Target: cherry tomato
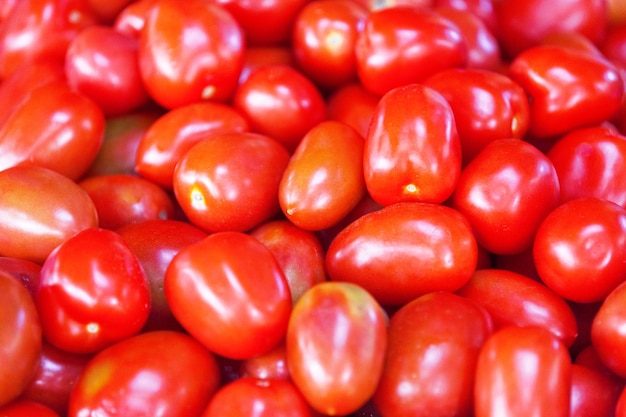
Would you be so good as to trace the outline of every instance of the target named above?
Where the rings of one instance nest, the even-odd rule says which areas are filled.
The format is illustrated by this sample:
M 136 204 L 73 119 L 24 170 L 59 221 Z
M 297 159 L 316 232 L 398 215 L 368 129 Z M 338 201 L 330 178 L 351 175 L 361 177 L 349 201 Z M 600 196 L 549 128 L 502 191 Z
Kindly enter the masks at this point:
M 380 99 L 379 95 L 372 93 L 367 90 L 359 83 L 348 83 L 338 88 L 328 97 L 326 102 L 328 119 L 340 121 L 352 127 L 365 138 L 371 121 L 372 116 Z
M 0 407 L 0 414 L 4 417 L 59 417 L 59 414 L 50 408 L 42 404 L 36 402 L 19 400 L 4 407 Z
M 172 260 L 165 274 L 165 294 L 173 314 L 190 334 L 218 355 L 235 359 L 245 359 L 265 353 L 276 347 L 285 335 L 292 305 L 288 284 L 281 268 L 269 249 L 255 238 L 240 232 L 218 232 L 210 235 L 201 241 L 183 248 Z
M 219 384 L 219 372 L 215 357 L 198 342 L 186 334 L 170 331 L 156 331 L 141 334 L 119 342 L 101 351 L 89 362 L 80 376 L 71 394 L 68 417 L 81 417 L 86 415 L 119 416 L 143 415 L 177 417 L 199 416 Z
M 346 415 L 359 409 L 374 393 L 383 370 L 387 341 L 387 322 L 386 315 L 378 303 L 366 290 L 354 284 L 342 282 L 325 282 L 317 285 L 306 291 L 295 305 L 290 318 L 286 338 L 287 364 L 291 378 L 311 406 L 319 412 L 329 415 Z
M 135 0 L 126 5 L 116 16 L 112 25 L 113 28 L 120 33 L 139 39 L 141 33 L 145 25 L 147 16 L 156 0 Z
M 43 332 L 47 340 L 58 348 L 75 353 L 93 353 L 139 332 L 147 320 L 150 309 L 150 295 L 147 281 L 140 263 L 120 235 L 107 229 L 91 228 L 78 233 L 66 240 L 54 250 L 46 260 L 41 271 L 41 280 L 36 299 L 37 308 L 41 317 Z
M 457 211 L 446 206 L 424 203 L 407 202 L 395 204 L 362 216 L 340 232 L 331 243 L 326 255 L 327 272 L 331 280 L 351 282 L 361 286 L 368 291 L 383 305 L 402 305 L 417 297 L 436 290 L 456 291 L 468 282 L 477 265 L 477 246 L 468 221 Z
M 577 364 L 572 364 L 571 371 L 572 380 L 571 385 L 570 410 L 570 417 L 599 416 L 613 416 L 615 412 L 616 407 L 622 386 L 613 379 L 593 369 Z
M 592 343 L 594 348 L 602 362 L 611 372 L 623 378 L 626 378 L 626 357 L 622 348 L 625 338 L 622 330 L 626 319 L 623 307 L 626 296 L 626 285 L 622 284 L 616 288 L 605 298 L 592 323 L 591 334 Z
M 242 361 L 239 371 L 239 377 L 250 377 L 259 379 L 280 380 L 290 380 L 290 376 L 287 364 L 286 344 L 282 343 L 275 348 L 264 354 L 254 357 Z
M 406 201 L 413 201 L 433 203 L 442 203 L 451 195 L 457 184 L 461 169 L 461 147 L 452 109 L 443 96 L 434 90 L 421 84 L 411 84 L 392 90 L 383 96 L 375 109 L 365 142 L 364 155 L 364 173 L 367 190 L 374 200 L 383 205 Z
M 474 373 L 480 348 L 491 333 L 492 327 L 489 315 L 478 305 L 472 301 L 448 292 L 441 291 L 424 295 L 406 304 L 392 316 L 389 328 L 389 341 L 385 366 L 381 380 L 374 397 L 375 404 L 383 417 L 428 416 L 442 415 L 472 416 Z

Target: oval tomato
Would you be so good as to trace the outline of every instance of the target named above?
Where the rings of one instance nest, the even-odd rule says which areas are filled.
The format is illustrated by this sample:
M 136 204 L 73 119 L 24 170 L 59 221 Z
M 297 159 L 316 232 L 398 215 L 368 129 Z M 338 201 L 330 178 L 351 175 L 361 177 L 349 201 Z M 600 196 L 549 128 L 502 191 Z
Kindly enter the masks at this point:
M 593 319 L 591 330 L 591 338 L 592 344 L 603 364 L 613 373 L 623 378 L 626 378 L 626 356 L 621 348 L 626 339 L 622 330 L 626 321 L 626 315 L 624 312 L 623 306 L 626 299 L 626 284 L 623 283 L 609 293 L 602 303 L 600 308 Z

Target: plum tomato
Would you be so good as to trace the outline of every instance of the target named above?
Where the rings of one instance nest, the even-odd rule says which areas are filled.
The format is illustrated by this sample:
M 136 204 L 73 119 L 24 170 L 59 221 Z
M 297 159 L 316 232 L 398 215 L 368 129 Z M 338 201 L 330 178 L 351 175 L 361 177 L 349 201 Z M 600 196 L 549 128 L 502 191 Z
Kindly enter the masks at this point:
M 443 96 L 433 89 L 421 84 L 410 84 L 390 91 L 381 98 L 374 112 L 365 141 L 363 170 L 367 189 L 372 198 L 383 206 L 404 201 L 413 201 L 433 203 L 441 203 L 448 199 L 456 187 L 461 170 L 462 159 L 460 142 L 452 109 Z
M 601 416 L 611 416 L 615 415 L 615 410 L 622 386 L 614 379 L 607 376 L 596 370 L 574 363 L 571 368 L 571 372 L 572 380 L 571 385 L 570 408 L 570 417 Z
M 286 278 L 277 261 L 268 248 L 256 238 L 241 232 L 229 231 L 214 233 L 197 243 L 189 245 L 178 252 L 171 261 L 165 276 L 165 295 L 174 316 L 189 333 L 216 354 L 233 359 L 245 359 L 268 352 L 279 344 L 285 335 L 292 306 L 291 296 Z
M 361 84 L 355 82 L 345 84 L 333 91 L 327 98 L 326 103 L 328 119 L 342 122 L 352 127 L 365 138 L 367 135 L 372 116 L 381 97 L 365 89 Z
M 469 223 L 461 213 L 447 206 L 425 203 L 408 202 L 394 204 L 364 215 L 353 222 L 340 232 L 331 243 L 326 255 L 326 267 L 330 280 L 351 282 L 361 286 L 371 293 L 381 304 L 387 306 L 404 304 L 417 297 L 436 290 L 456 291 L 469 281 L 477 265 L 477 245 Z
M 0 272 L 8 274 L 15 278 L 25 286 L 34 300 L 37 290 L 39 286 L 41 266 L 40 264 L 24 259 L 9 257 L 0 257 Z
M 592 344 L 599 358 L 606 367 L 613 373 L 623 378 L 626 378 L 626 356 L 622 347 L 626 340 L 623 330 L 626 320 L 626 315 L 623 307 L 626 300 L 626 284 L 622 283 L 610 293 L 603 301 L 592 322 L 591 333 L 591 338 Z
M 141 415 L 179 417 L 199 416 L 220 383 L 219 371 L 215 357 L 198 342 L 186 334 L 172 331 L 155 331 L 140 334 L 121 341 L 101 351 L 90 360 L 81 374 L 70 396 L 68 417 L 97 416 L 137 416 Z
M 36 298 L 37 309 L 40 315 L 44 335 L 48 341 L 60 349 L 76 353 L 94 353 L 119 341 L 138 333 L 146 322 L 150 309 L 150 293 L 146 277 L 137 258 L 118 233 L 105 229 L 91 228 L 82 231 L 67 239 L 53 251 L 42 266 L 40 285 Z
M 59 417 L 60 415 L 48 406 L 33 401 L 19 400 L 0 408 L 0 414 L 4 417 Z
M 287 364 L 291 379 L 314 409 L 326 415 L 346 415 L 356 411 L 368 401 L 375 391 L 382 373 L 387 346 L 387 315 L 375 299 L 363 288 L 355 284 L 343 282 L 325 282 L 317 285 L 305 292 L 295 305 L 290 318 L 286 338 L 286 348 Z

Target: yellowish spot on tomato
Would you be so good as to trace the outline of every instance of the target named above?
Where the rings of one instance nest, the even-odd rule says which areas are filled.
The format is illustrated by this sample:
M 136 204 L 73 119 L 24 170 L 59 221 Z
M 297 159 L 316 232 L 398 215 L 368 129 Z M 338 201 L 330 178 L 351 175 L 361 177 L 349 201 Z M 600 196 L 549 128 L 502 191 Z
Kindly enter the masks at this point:
M 404 187 L 404 193 L 407 194 L 413 194 L 417 193 L 418 189 L 416 185 L 414 184 L 409 184 Z
M 89 398 L 97 395 L 101 391 L 103 387 L 107 385 L 114 376 L 114 368 L 112 364 L 108 363 L 101 363 L 99 365 L 89 368 L 84 379 L 85 383 L 84 392 L 86 397 Z
M 213 85 L 207 85 L 203 90 L 201 96 L 202 99 L 206 100 L 211 99 L 214 95 L 216 91 L 216 87 Z
M 96 334 L 100 331 L 100 327 L 98 323 L 93 322 L 86 324 L 86 331 L 91 334 Z

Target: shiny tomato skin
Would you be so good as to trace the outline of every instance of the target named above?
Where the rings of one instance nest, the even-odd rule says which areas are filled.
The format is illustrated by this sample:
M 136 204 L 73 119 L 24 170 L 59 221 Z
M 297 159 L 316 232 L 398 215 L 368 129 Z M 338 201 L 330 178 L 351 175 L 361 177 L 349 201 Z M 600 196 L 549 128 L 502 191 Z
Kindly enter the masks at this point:
M 481 19 L 494 34 L 497 34 L 497 19 L 495 6 L 495 2 L 492 0 L 434 0 L 433 5 L 435 7 L 449 7 L 457 10 L 468 11 Z
M 511 271 L 492 269 L 482 269 L 475 272 L 467 284 L 455 293 L 473 301 L 482 306 L 492 318 L 495 328 L 499 328 L 510 325 L 522 326 L 539 326 L 547 329 L 567 347 L 572 345 L 578 334 L 577 321 L 571 308 L 562 298 L 539 282 L 520 274 Z
M 111 24 L 114 20 L 117 15 L 126 7 L 134 1 L 132 0 L 87 0 L 88 5 L 89 3 L 90 8 L 97 17 L 99 21 L 107 24 Z
M 280 211 L 278 196 L 279 183 L 289 160 L 289 154 L 285 148 L 275 140 L 267 136 L 254 133 L 232 133 L 211 136 L 194 145 L 177 164 L 173 179 L 174 192 L 177 200 L 185 214 L 193 224 L 209 232 L 222 231 L 247 231 L 270 219 Z
M 71 394 L 68 417 L 81 417 L 87 415 L 117 416 L 146 415 L 158 417 L 180 417 L 199 416 L 209 399 L 217 389 L 219 384 L 219 371 L 215 357 L 198 342 L 186 334 L 172 331 L 155 331 L 140 334 L 119 342 L 101 351 L 89 362 L 80 376 Z
M 280 380 L 290 380 L 290 376 L 287 364 L 286 345 L 282 343 L 267 353 L 242 361 L 238 371 L 239 377 L 250 377 L 259 379 Z
M 173 314 L 185 329 L 194 337 L 218 355 L 233 359 L 245 359 L 265 353 L 276 347 L 285 335 L 292 305 L 288 284 L 279 264 L 268 248 L 255 238 L 244 233 L 231 231 L 213 233 L 201 241 L 183 248 L 173 259 L 165 274 L 165 294 Z
M 488 251 L 498 254 L 515 254 L 531 248 L 535 234 L 542 221 L 559 204 L 560 188 L 559 179 L 551 160 L 535 147 L 526 141 L 518 139 L 499 139 L 491 142 L 464 168 L 452 198 L 452 205 L 467 217 L 472 226 L 477 242 Z
M 626 278 L 626 266 L 623 261 L 626 256 L 626 209 L 614 203 L 598 198 L 589 197 L 572 200 L 559 206 L 547 215 L 538 229 L 533 246 L 533 256 L 538 273 L 544 283 L 562 297 L 572 301 L 583 303 L 601 301 Z
M 443 96 L 434 90 L 421 84 L 411 84 L 391 90 L 381 98 L 374 112 L 365 141 L 363 170 L 367 189 L 372 198 L 384 206 L 394 203 L 406 201 L 441 203 L 450 197 L 456 186 L 461 170 L 462 157 L 460 141 L 455 123 L 452 109 Z
M 615 411 L 617 403 L 622 387 L 616 380 L 609 377 L 596 370 L 574 363 L 572 366 L 572 376 L 570 406 L 570 417 L 601 416 L 609 417 L 615 415 Z
M 353 128 L 341 122 L 333 121 L 324 121 L 314 127 L 305 135 L 292 155 L 282 177 L 279 187 L 279 201 L 283 214 L 295 225 L 306 230 L 320 230 L 328 228 L 336 224 L 348 214 L 367 193 L 363 175 L 363 158 L 364 138 Z
M 22 283 L 6 273 L 0 273 L 0 319 L 3 323 L 0 327 L 0 360 L 3 365 L 0 369 L 0 406 L 8 404 L 19 396 L 28 385 L 36 373 L 42 345 L 42 329 L 40 323 L 40 319 L 33 300 L 29 293 Z
M 0 257 L 0 271 L 12 276 L 24 285 L 29 292 L 32 298 L 34 299 L 39 285 L 41 266 L 37 263 L 25 259 L 9 257 Z
M 138 260 L 119 234 L 109 230 L 98 228 L 90 228 L 76 234 L 65 241 L 52 252 L 43 265 L 41 272 L 41 280 L 36 299 L 37 308 L 41 317 L 43 332 L 47 340 L 58 348 L 75 353 L 94 353 L 119 341 L 138 333 L 146 322 L 150 309 L 150 295 L 146 277 Z
M 564 134 L 573 129 L 596 125 L 611 119 L 619 109 L 624 91 L 624 82 L 617 68 L 607 60 L 584 51 L 561 46 L 540 45 L 531 48 L 516 56 L 509 66 L 510 77 L 521 85 L 530 97 L 531 122 L 529 131 L 534 137 L 543 138 Z
M 457 211 L 446 206 L 424 203 L 407 202 L 395 204 L 362 216 L 340 232 L 331 243 L 326 255 L 326 267 L 330 280 L 351 282 L 366 288 L 382 305 L 402 305 L 417 297 L 436 290 L 456 291 L 471 278 L 477 263 L 477 246 L 468 221 Z
M 625 339 L 622 331 L 626 318 L 623 307 L 626 296 L 626 286 L 622 283 L 609 294 L 604 300 L 600 308 L 593 319 L 591 330 L 591 341 L 594 348 L 603 364 L 613 373 L 622 378 L 626 378 L 626 357 L 621 348 Z
M 286 336 L 286 347 L 287 363 L 291 379 L 314 409 L 326 415 L 346 415 L 356 411 L 368 401 L 375 391 L 382 373 L 387 345 L 387 317 L 380 305 L 366 290 L 355 284 L 343 282 L 325 282 L 317 285 L 306 291 L 293 308 Z
M 475 394 L 475 417 L 499 417 L 504 415 L 512 417 L 535 416 L 568 417 L 569 413 L 571 369 L 571 362 L 567 349 L 548 331 L 539 327 L 526 327 L 508 326 L 498 330 L 489 337 L 481 349 L 476 367 Z
M 95 206 L 87 193 L 74 182 L 60 174 L 45 168 L 33 166 L 17 166 L 0 172 L 0 244 L 0 253 L 4 256 L 20 258 L 42 264 L 53 249 L 70 237 L 81 231 L 98 225 L 97 212 Z M 39 226 L 33 228 L 33 223 Z
M 365 138 L 370 124 L 371 119 L 380 98 L 380 96 L 367 90 L 358 82 L 348 83 L 338 88 L 327 97 L 326 103 L 328 119 L 342 122 L 351 126 Z
M 152 6 L 140 35 L 138 52 L 140 73 L 146 88 L 151 98 L 165 108 L 171 109 L 203 100 L 224 101 L 229 99 L 237 83 L 244 59 L 244 37 L 240 27 L 231 14 L 221 7 L 202 0 L 192 0 L 181 3 L 175 0 L 157 0 Z
M 436 415 L 472 416 L 474 371 L 480 348 L 492 332 L 492 325 L 488 314 L 478 305 L 472 301 L 448 292 L 442 291 L 427 294 L 413 300 L 398 310 L 390 320 L 387 357 L 382 377 L 374 397 L 374 402 L 382 417 L 428 417 Z
M 59 417 L 59 414 L 52 409 L 42 404 L 32 401 L 19 400 L 0 408 L 0 414 L 4 417 Z
M 176 164 L 190 148 L 201 140 L 213 134 L 244 132 L 249 130 L 248 123 L 242 114 L 230 106 L 221 103 L 209 102 L 202 102 L 182 106 L 167 112 L 159 117 L 146 131 L 138 145 L 134 168 L 138 174 L 168 189 L 172 188 L 173 175 Z
M 114 29 L 120 33 L 139 39 L 142 30 L 145 25 L 146 19 L 152 7 L 156 0 L 137 0 L 129 3 L 117 14 L 111 25 Z
M 296 62 L 293 53 L 289 46 L 283 45 L 279 45 L 275 46 L 246 46 L 244 64 L 239 79 L 239 85 L 247 79 L 251 72 L 260 67 L 267 65 L 284 65 L 296 68 Z
M 375 10 L 369 14 L 356 42 L 357 72 L 358 78 L 365 88 L 377 94 L 382 95 L 393 89 L 407 84 L 418 83 L 437 72 L 447 68 L 466 66 L 467 60 L 467 46 L 460 29 L 447 19 L 431 10 L 408 6 L 397 6 Z

